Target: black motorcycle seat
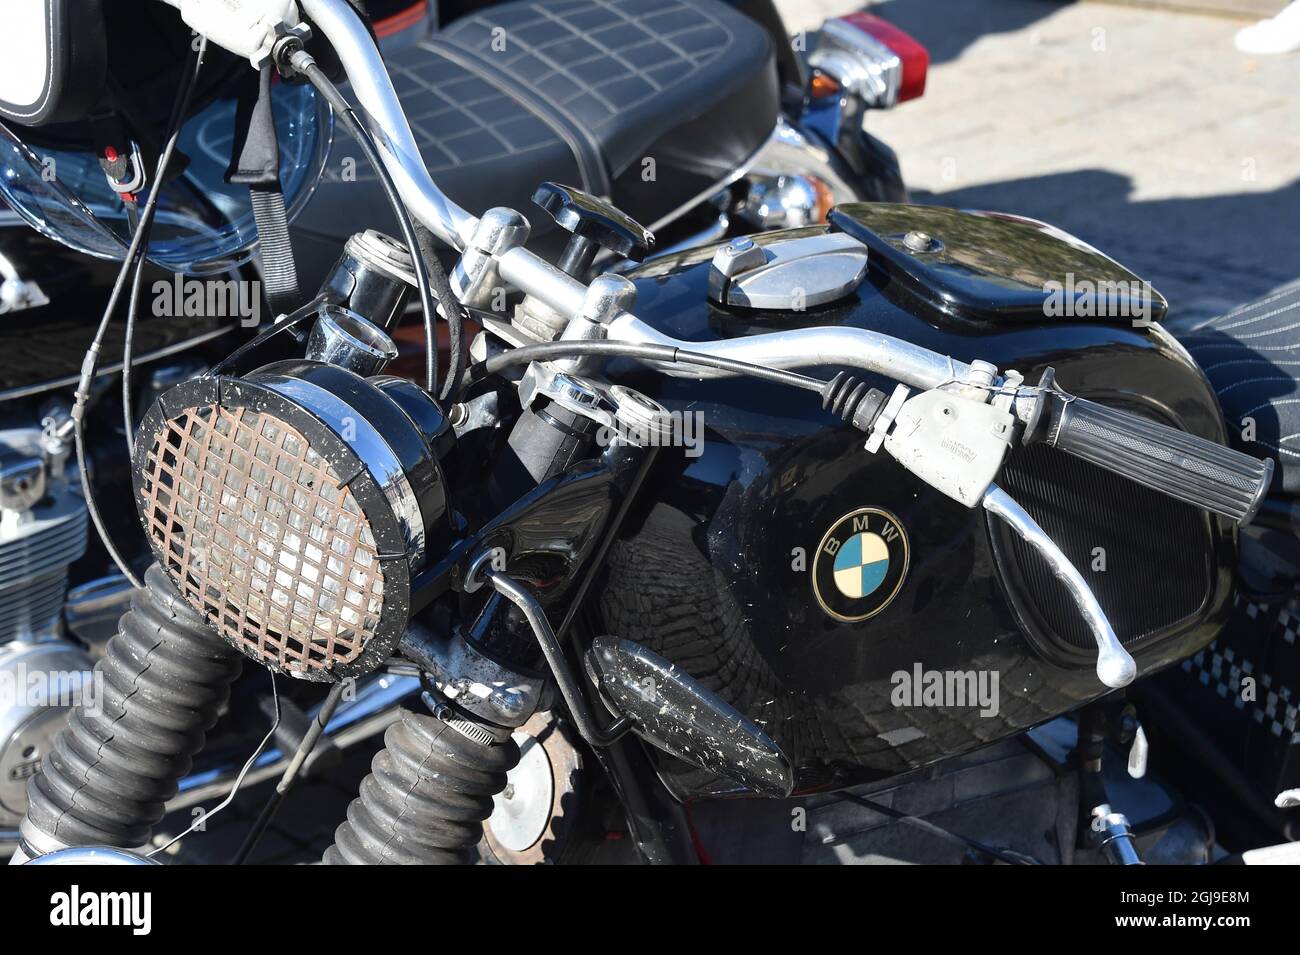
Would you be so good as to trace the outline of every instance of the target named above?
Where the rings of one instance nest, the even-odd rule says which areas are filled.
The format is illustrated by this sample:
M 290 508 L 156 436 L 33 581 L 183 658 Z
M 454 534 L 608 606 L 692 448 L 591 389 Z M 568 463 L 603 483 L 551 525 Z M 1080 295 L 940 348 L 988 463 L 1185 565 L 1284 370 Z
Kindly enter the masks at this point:
M 1271 490 L 1273 495 L 1300 495 L 1300 282 L 1293 283 L 1255 302 L 1240 307 L 1179 337 L 1209 378 L 1219 398 L 1233 445 L 1246 453 L 1273 457 L 1277 466 Z
M 475 215 L 491 206 L 509 206 L 526 214 L 538 234 L 553 226 L 529 201 L 536 186 L 544 180 L 560 181 L 613 200 L 648 225 L 719 180 L 762 144 L 775 126 L 779 106 L 772 45 L 764 28 L 719 0 L 519 0 L 486 8 L 385 57 L 426 164 L 442 190 Z M 359 159 L 349 177 L 338 157 L 358 154 L 346 141 L 338 145 L 319 193 L 299 219 L 299 228 L 320 237 L 344 238 L 373 219 L 385 201 L 372 171 Z M 676 175 L 686 155 L 693 167 L 687 175 Z

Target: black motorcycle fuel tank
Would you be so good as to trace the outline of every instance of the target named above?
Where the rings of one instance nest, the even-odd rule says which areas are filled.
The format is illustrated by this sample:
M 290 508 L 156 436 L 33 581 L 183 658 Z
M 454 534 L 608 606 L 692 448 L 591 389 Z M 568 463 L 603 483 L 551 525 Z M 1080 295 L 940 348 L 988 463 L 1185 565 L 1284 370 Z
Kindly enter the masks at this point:
M 596 631 L 635 640 L 680 666 L 765 729 L 796 765 L 798 791 L 833 788 L 899 775 L 1029 728 L 1108 693 L 1094 673 L 1095 647 L 1068 595 L 1041 559 L 978 507 L 970 510 L 914 478 L 885 453 L 867 453 L 863 435 L 822 408 L 817 396 L 750 379 L 693 380 L 660 376 L 627 364 L 619 376 L 680 415 L 681 449 L 662 454 L 647 484 L 653 493 L 612 547 L 594 611 Z M 719 305 L 708 294 L 712 247 L 654 261 L 628 275 L 637 283 L 637 316 L 667 334 L 689 341 L 713 341 L 802 327 L 841 326 L 876 330 L 967 362 L 980 359 L 1020 372 L 1032 384 L 1051 365 L 1064 389 L 1222 442 L 1224 425 L 1211 388 L 1184 350 L 1151 319 L 1163 315 L 1163 300 L 1117 264 L 1069 236 L 1029 220 L 924 207 L 858 204 L 839 207 L 829 229 L 847 232 L 868 247 L 869 268 L 857 289 L 820 307 L 772 311 Z M 1012 451 L 998 483 L 1027 509 L 1083 573 L 1143 675 L 1173 664 L 1207 644 L 1221 626 L 1230 598 L 1236 536 L 1229 523 L 1042 445 Z M 732 792 L 735 785 L 660 755 L 660 774 L 679 795 Z M 1085 291 L 1111 282 L 1110 309 L 1087 307 Z M 759 245 L 817 232 L 814 228 L 756 236 Z M 860 378 L 889 394 L 897 383 L 862 374 Z M 1117 317 L 1114 305 L 1126 291 L 1133 295 Z

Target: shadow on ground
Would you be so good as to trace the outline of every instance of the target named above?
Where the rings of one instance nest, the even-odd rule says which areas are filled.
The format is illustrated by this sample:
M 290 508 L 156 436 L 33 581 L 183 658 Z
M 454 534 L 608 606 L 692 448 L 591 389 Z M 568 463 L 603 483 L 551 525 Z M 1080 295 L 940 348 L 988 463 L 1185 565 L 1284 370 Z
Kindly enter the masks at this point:
M 1016 31 L 1051 15 L 1071 0 L 929 0 L 887 0 L 865 8 L 870 12 L 884 18 L 913 36 L 928 49 L 933 65 L 957 59 L 967 47 L 985 35 Z

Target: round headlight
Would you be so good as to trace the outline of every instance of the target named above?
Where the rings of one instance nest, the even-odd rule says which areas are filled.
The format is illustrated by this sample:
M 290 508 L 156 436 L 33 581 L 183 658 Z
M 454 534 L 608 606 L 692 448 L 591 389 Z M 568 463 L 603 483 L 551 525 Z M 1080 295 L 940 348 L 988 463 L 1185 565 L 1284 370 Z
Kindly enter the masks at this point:
M 152 550 L 185 599 L 230 643 L 253 659 L 291 676 L 316 681 L 335 681 L 373 670 L 391 654 L 409 619 L 411 576 L 432 548 L 445 546 L 450 538 L 443 474 L 430 448 L 434 433 L 444 420 L 431 398 L 408 384 L 395 401 L 393 379 L 368 380 L 340 367 L 306 360 L 271 364 L 243 378 L 209 377 L 183 383 L 161 395 L 142 423 L 135 449 L 136 501 Z

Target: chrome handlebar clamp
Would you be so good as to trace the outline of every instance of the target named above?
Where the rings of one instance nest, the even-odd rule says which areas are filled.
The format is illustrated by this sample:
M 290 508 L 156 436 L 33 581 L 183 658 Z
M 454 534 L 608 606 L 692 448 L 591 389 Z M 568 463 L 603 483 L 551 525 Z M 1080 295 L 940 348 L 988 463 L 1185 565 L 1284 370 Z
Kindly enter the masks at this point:
M 465 305 L 482 310 L 490 308 L 500 280 L 497 263 L 499 256 L 510 249 L 522 246 L 530 234 L 530 224 L 524 216 L 516 211 L 505 207 L 488 209 L 479 220 L 450 278 L 452 290 Z

